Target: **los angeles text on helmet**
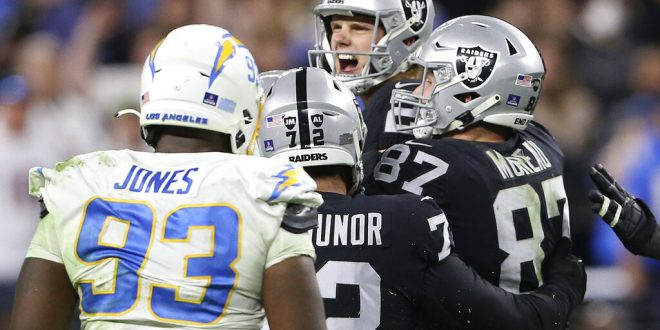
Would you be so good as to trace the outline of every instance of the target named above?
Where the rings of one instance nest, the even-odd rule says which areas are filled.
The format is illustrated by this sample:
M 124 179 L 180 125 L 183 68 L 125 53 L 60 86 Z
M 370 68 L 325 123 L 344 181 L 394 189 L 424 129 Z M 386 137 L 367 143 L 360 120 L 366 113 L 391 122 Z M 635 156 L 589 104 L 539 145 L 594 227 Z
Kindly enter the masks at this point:
M 460 48 L 460 53 L 463 54 L 488 58 L 494 58 L 494 53 L 489 52 L 472 48 L 473 49 L 464 48 Z
M 183 122 L 190 123 L 194 123 L 204 125 L 208 124 L 208 118 L 189 115 L 173 114 L 163 113 L 165 114 L 157 113 L 151 113 L 146 115 L 146 119 L 151 120 L 161 120 L 162 122 L 171 121 Z
M 289 156 L 289 161 L 292 162 L 314 161 L 317 160 L 328 160 L 327 153 L 315 153 L 313 154 L 308 154 L 292 156 Z

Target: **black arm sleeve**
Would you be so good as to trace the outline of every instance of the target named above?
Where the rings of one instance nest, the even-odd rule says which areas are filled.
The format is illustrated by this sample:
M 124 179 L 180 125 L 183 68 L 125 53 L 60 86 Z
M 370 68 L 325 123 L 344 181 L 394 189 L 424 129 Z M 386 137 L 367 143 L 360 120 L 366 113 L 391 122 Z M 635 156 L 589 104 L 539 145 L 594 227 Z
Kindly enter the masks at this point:
M 660 260 L 660 225 L 656 225 L 655 231 L 654 232 L 646 246 L 643 253 L 645 256 Z
M 282 220 L 281 227 L 290 232 L 298 234 L 306 232 L 318 226 L 318 214 L 317 209 L 297 204 L 288 204 Z
M 531 293 L 517 295 L 513 294 L 493 285 L 482 278 L 455 255 L 451 255 L 439 263 L 434 265 L 427 271 L 424 281 L 425 288 L 422 303 L 426 318 L 433 318 L 433 323 L 438 324 L 443 328 L 498 329 L 564 329 L 574 304 L 562 288 L 550 284 L 546 285 Z M 437 319 L 444 316 L 450 319 Z M 448 326 L 451 321 L 455 323 Z

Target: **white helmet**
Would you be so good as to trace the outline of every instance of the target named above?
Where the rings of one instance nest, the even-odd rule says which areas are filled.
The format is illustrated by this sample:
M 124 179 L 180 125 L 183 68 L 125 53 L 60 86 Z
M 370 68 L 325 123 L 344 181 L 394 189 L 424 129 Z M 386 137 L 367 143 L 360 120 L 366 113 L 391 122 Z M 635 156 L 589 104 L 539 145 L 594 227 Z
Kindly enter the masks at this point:
M 310 67 L 293 69 L 282 74 L 266 92 L 257 143 L 260 155 L 267 157 L 281 158 L 298 163 L 305 167 L 328 165 L 346 165 L 352 168 L 352 185 L 348 193 L 354 193 L 358 188 L 362 180 L 362 167 L 361 158 L 366 128 L 354 94 L 339 81 L 322 69 Z
M 140 122 L 144 138 L 151 146 L 154 137 L 150 126 L 174 126 L 194 128 L 229 134 L 232 153 L 245 154 L 254 138 L 259 115 L 259 105 L 260 89 L 257 67 L 249 50 L 227 30 L 209 25 L 188 25 L 173 30 L 152 50 L 144 65 L 142 73 Z
M 423 83 L 430 74 L 436 78 L 436 84 L 431 87 L 430 97 L 415 95 L 407 90 L 395 89 L 392 94 L 392 108 L 397 120 L 397 130 L 408 130 L 412 128 L 416 137 L 426 137 L 430 135 L 437 135 L 456 130 L 481 121 L 521 130 L 532 120 L 534 109 L 538 100 L 545 73 L 545 68 L 541 55 L 531 40 L 518 29 L 505 21 L 492 17 L 475 15 L 460 17 L 447 22 L 436 29 L 428 40 L 410 60 L 423 67 Z M 415 118 L 411 125 L 404 125 L 404 117 L 410 117 L 410 107 L 414 108 Z
M 357 94 L 363 93 L 372 87 L 379 84 L 400 72 L 406 71 L 409 66 L 407 59 L 426 39 L 432 33 L 435 12 L 432 0 L 325 0 L 313 9 L 316 17 L 316 40 L 314 49 L 309 51 L 309 64 L 324 68 L 335 75 Z M 348 51 L 332 51 L 330 44 L 331 36 L 330 21 L 333 15 L 350 16 L 366 16 L 373 19 L 374 27 L 383 27 L 385 34 L 380 40 L 376 40 L 377 29 L 374 29 L 370 50 L 366 52 Z M 356 75 L 340 75 L 335 68 L 335 60 L 337 56 L 346 54 L 350 56 L 368 55 L 370 65 L 365 65 L 361 73 Z

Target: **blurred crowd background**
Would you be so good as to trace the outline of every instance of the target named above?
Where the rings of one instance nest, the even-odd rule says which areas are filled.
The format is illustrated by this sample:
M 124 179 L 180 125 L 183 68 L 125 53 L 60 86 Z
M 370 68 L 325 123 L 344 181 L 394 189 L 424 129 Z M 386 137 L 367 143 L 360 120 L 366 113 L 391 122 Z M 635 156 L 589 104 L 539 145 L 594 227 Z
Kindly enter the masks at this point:
M 103 149 L 148 149 L 139 136 L 137 118 L 127 116 L 114 120 L 113 114 L 122 108 L 138 108 L 140 69 L 153 45 L 175 27 L 193 23 L 207 23 L 227 28 L 251 50 L 261 71 L 308 65 L 307 50 L 313 46 L 314 32 L 313 6 L 321 1 L 312 0 L 0 0 L 0 213 L 0 329 L 6 327 L 16 279 L 29 242 L 39 220 L 39 206 L 27 193 L 27 171 L 32 166 L 51 166 L 76 154 Z M 445 0 L 436 2 L 436 26 L 453 17 L 468 14 L 487 14 L 502 18 L 517 26 L 534 40 L 543 55 L 548 71 L 535 117 L 553 133 L 566 155 L 565 182 L 570 205 L 574 251 L 589 267 L 589 283 L 586 303 L 574 314 L 573 329 L 660 329 L 660 262 L 635 257 L 626 251 L 611 232 L 590 210 L 585 194 L 592 187 L 587 174 L 591 164 L 601 162 L 635 195 L 646 200 L 656 214 L 660 212 L 660 0 Z

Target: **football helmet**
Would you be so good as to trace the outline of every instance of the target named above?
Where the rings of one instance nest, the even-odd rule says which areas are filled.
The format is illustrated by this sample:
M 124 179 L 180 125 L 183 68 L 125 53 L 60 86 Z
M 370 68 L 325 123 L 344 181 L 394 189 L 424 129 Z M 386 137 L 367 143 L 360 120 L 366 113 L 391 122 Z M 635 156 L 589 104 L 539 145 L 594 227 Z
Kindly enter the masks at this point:
M 143 67 L 141 82 L 141 110 L 139 114 L 143 137 L 149 144 L 153 144 L 150 138 L 148 128 L 153 125 L 177 126 L 188 127 L 224 133 L 230 135 L 232 153 L 245 154 L 249 150 L 248 146 L 254 140 L 259 116 L 259 105 L 260 89 L 257 66 L 249 50 L 227 30 L 215 26 L 199 24 L 181 27 L 172 31 L 156 45 L 147 58 Z
M 342 81 L 357 94 L 363 93 L 372 87 L 401 72 L 405 71 L 409 66 L 407 59 L 427 38 L 432 33 L 435 12 L 432 0 L 324 0 L 322 4 L 315 7 L 313 12 L 316 18 L 315 47 L 308 52 L 310 65 L 324 68 L 330 72 Z M 384 35 L 380 40 L 376 40 L 377 29 L 374 29 L 370 50 L 364 52 L 354 51 L 338 51 L 331 49 L 331 42 L 332 30 L 329 26 L 333 15 L 350 16 L 359 16 L 373 18 L 374 27 L 383 27 Z M 361 73 L 354 75 L 341 75 L 335 65 L 335 61 L 340 56 L 351 58 L 360 55 L 369 55 L 369 64 L 364 67 Z
M 423 83 L 422 93 L 399 89 L 393 90 L 391 101 L 397 130 L 412 130 L 416 137 L 426 137 L 460 129 L 480 121 L 521 130 L 533 119 L 533 112 L 538 100 L 545 73 L 545 68 L 541 55 L 530 39 L 517 28 L 506 22 L 494 17 L 471 15 L 450 20 L 436 29 L 425 44 L 412 57 L 410 61 L 423 67 L 423 82 L 436 80 L 430 87 Z M 410 116 L 410 107 L 416 119 L 412 121 L 402 118 Z
M 270 88 L 276 80 L 284 74 L 288 70 L 269 70 L 271 71 L 267 71 L 260 73 L 259 78 L 261 81 L 260 83 L 263 88 L 263 92 L 267 93 Z
M 281 158 L 300 164 L 305 167 L 327 165 L 346 165 L 352 167 L 352 185 L 349 189 L 349 194 L 356 192 L 362 180 L 362 167 L 361 158 L 366 128 L 354 94 L 338 80 L 322 69 L 312 67 L 289 70 L 280 76 L 266 93 L 257 141 L 260 156 Z

